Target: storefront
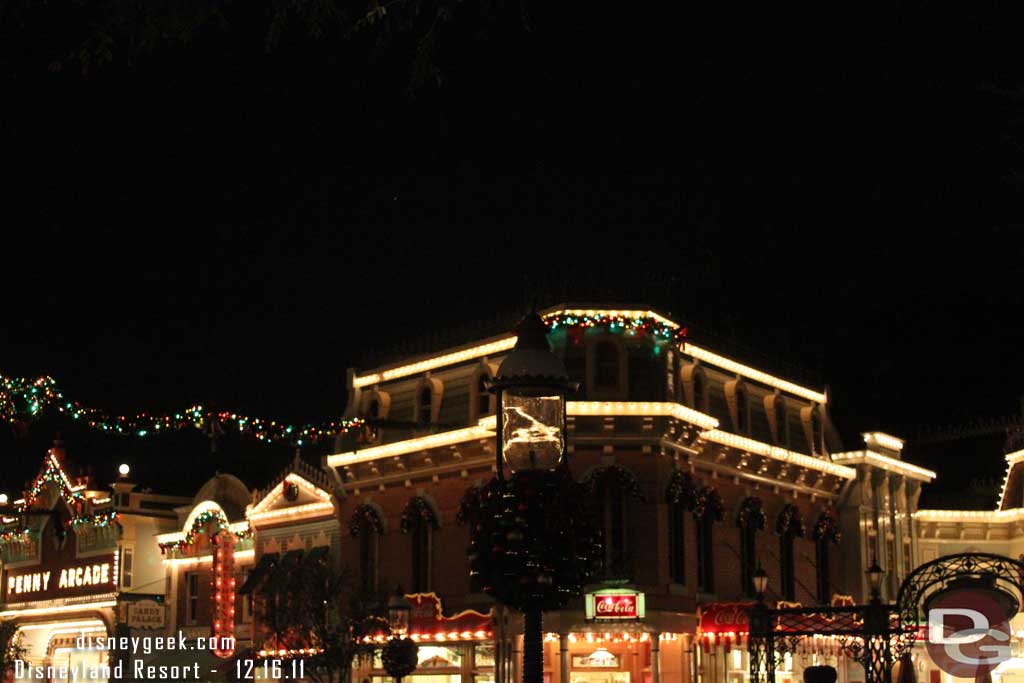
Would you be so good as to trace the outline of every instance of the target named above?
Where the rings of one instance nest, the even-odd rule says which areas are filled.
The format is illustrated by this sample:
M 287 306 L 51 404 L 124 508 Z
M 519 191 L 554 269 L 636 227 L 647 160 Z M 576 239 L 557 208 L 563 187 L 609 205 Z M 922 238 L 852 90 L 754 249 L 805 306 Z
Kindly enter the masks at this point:
M 402 680 L 408 683 L 494 683 L 496 664 L 492 616 L 470 609 L 451 616 L 444 615 L 440 598 L 434 592 L 406 595 L 412 606 L 409 637 L 419 644 L 418 658 L 419 662 L 416 672 Z M 384 670 L 379 653 L 366 670 L 357 672 L 357 680 L 369 679 L 373 683 L 390 683 L 391 678 Z M 382 644 L 388 636 L 381 634 L 373 639 Z

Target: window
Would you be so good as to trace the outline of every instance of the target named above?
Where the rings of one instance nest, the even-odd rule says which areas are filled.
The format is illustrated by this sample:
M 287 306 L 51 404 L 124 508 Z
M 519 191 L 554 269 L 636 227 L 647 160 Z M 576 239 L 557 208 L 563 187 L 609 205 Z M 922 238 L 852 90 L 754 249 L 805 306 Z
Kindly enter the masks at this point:
M 904 538 L 903 543 L 903 575 L 905 576 L 915 569 L 912 561 L 911 542 L 908 538 Z
M 487 416 L 493 412 L 492 406 L 492 396 L 487 388 L 488 375 L 482 373 L 477 377 L 476 394 L 476 418 Z
M 687 511 L 682 503 L 677 502 L 668 504 L 669 516 L 669 565 L 670 581 L 679 584 L 686 584 L 685 559 L 685 522 Z
M 784 599 L 791 601 L 795 601 L 795 574 L 794 551 L 794 533 L 787 529 L 780 537 L 780 551 L 779 555 L 781 586 L 781 593 Z
M 186 573 L 186 619 L 188 624 L 193 625 L 197 623 L 199 602 L 199 574 L 195 572 Z
M 619 386 L 619 355 L 617 347 L 613 342 L 598 342 L 595 351 L 595 386 L 600 389 L 610 389 L 617 390 Z
M 604 551 L 605 550 L 604 567 L 606 574 L 618 578 L 630 578 L 622 575 L 629 569 L 624 565 L 627 559 L 626 536 L 626 493 L 618 482 L 618 477 L 613 474 L 608 474 L 600 480 L 597 498 L 599 502 L 598 518 L 602 523 Z
M 367 409 L 366 414 L 367 418 L 371 419 L 376 419 L 379 417 L 380 409 L 380 405 L 377 399 L 371 400 Z
M 786 435 L 787 424 L 785 400 L 781 396 L 777 395 L 773 397 L 772 406 L 773 421 L 775 433 L 775 440 L 777 444 L 785 446 L 788 443 Z
M 817 593 L 819 602 L 823 604 L 828 604 L 831 600 L 831 593 L 829 561 L 829 539 L 824 536 L 816 541 L 816 567 Z
M 697 410 L 702 412 L 706 412 L 707 400 L 705 382 L 703 372 L 698 371 L 693 374 L 693 403 L 692 407 Z
M 749 405 L 747 393 L 743 385 L 736 382 L 733 386 L 732 392 L 735 403 L 734 422 L 734 426 L 737 433 L 744 435 L 749 434 L 750 428 L 750 422 Z
M 660 398 L 654 395 L 655 389 L 654 377 L 656 370 L 656 366 L 652 358 L 652 351 L 647 347 L 643 346 L 629 347 L 627 355 L 628 361 L 627 367 L 628 377 L 628 399 L 634 401 L 643 401 L 660 400 Z
M 411 564 L 412 578 L 411 585 L 413 593 L 426 592 L 430 591 L 430 578 L 431 530 L 429 522 L 420 519 L 410 531 L 411 543 Z
M 375 592 L 377 588 L 378 562 L 378 535 L 371 524 L 364 521 L 361 525 L 359 534 L 360 574 L 363 589 L 368 592 Z
M 821 417 L 817 410 L 811 411 L 811 422 L 812 454 L 824 454 L 823 441 L 823 429 Z
M 714 593 L 713 529 L 714 521 L 712 514 L 708 512 L 696 523 L 697 539 L 697 576 L 698 590 L 705 593 Z
M 123 547 L 120 568 L 121 584 L 123 588 L 128 589 L 132 587 L 133 569 L 133 549 L 130 547 Z
M 747 525 L 740 526 L 741 574 L 742 590 L 744 594 L 749 597 L 754 597 L 753 576 L 757 568 L 756 547 L 756 530 Z
M 425 386 L 420 389 L 418 407 L 418 422 L 423 425 L 432 423 L 432 416 L 433 394 L 432 387 Z

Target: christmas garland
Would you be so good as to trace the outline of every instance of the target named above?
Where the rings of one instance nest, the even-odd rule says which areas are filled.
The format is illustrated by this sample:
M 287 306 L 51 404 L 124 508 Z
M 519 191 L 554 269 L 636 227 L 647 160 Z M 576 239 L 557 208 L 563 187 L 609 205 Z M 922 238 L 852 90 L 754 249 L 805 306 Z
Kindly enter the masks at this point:
M 666 502 L 670 504 L 682 504 L 685 509 L 691 511 L 695 510 L 698 504 L 699 489 L 696 481 L 690 472 L 684 472 L 680 470 L 676 470 L 673 474 L 666 489 Z
M 753 530 L 764 530 L 766 525 L 767 517 L 760 499 L 756 497 L 751 496 L 744 499 L 741 504 L 737 517 L 737 527 Z
M 777 519 L 776 526 L 776 534 L 782 535 L 790 534 L 797 537 L 804 537 L 805 533 L 805 528 L 800 511 L 794 504 L 788 504 L 784 506 Z
M 53 409 L 96 430 L 118 435 L 146 437 L 174 430 L 193 428 L 215 435 L 229 424 L 236 431 L 266 442 L 286 442 L 301 445 L 321 442 L 362 426 L 364 422 L 360 418 L 297 425 L 275 420 L 252 417 L 229 411 L 215 412 L 197 404 L 182 411 L 155 416 L 144 412 L 134 416 L 114 415 L 101 409 L 84 406 L 75 401 L 66 399 L 53 378 L 45 376 L 32 379 L 0 375 L 0 419 L 15 425 L 22 425 L 39 417 L 49 409 Z
M 349 534 L 354 537 L 362 533 L 364 528 L 369 528 L 379 535 L 384 534 L 383 524 L 377 511 L 374 507 L 368 504 L 362 504 L 355 509 L 349 524 Z
M 483 487 L 478 485 L 473 485 L 466 489 L 460 501 L 458 510 L 456 514 L 456 521 L 460 524 L 465 524 L 472 520 L 479 511 Z
M 519 472 L 508 480 L 493 478 L 482 490 L 468 554 L 472 584 L 502 604 L 518 610 L 536 607 L 546 611 L 561 609 L 572 599 L 581 595 L 585 585 L 592 582 L 600 572 L 602 560 L 600 536 L 588 506 L 587 487 L 573 480 L 565 468 L 550 472 Z
M 408 637 L 403 638 L 393 638 L 387 641 L 382 650 L 381 657 L 384 670 L 391 676 L 398 678 L 408 676 L 418 667 L 418 645 Z
M 216 527 L 210 535 L 214 536 L 222 531 L 230 528 L 230 524 L 224 515 L 220 510 L 203 510 L 195 519 L 184 540 L 158 544 L 163 553 L 180 550 L 184 547 L 193 545 L 200 532 L 211 522 L 216 522 Z M 251 537 L 252 531 L 247 529 L 233 532 L 237 540 L 243 540 Z
M 583 481 L 588 493 L 592 497 L 600 485 L 613 476 L 616 485 L 629 496 L 646 503 L 646 498 L 636 477 L 631 471 L 618 465 L 610 465 L 592 471 Z
M 816 523 L 812 532 L 812 539 L 817 542 L 825 539 L 838 544 L 841 538 L 841 533 L 837 525 L 836 519 L 830 512 L 826 511 L 821 514 Z
M 701 521 L 705 515 L 710 514 L 712 519 L 716 521 L 722 521 L 724 518 L 724 504 L 720 495 L 714 487 L 706 486 L 701 488 L 697 495 L 697 501 L 693 511 L 693 515 L 696 521 Z
M 88 515 L 74 516 L 67 525 L 77 530 L 80 526 L 89 525 L 100 528 L 118 524 L 119 514 L 112 510 L 96 513 L 92 515 Z
M 401 532 L 405 534 L 409 533 L 418 523 L 427 523 L 431 528 L 435 530 L 439 528 L 439 522 L 433 509 L 425 499 L 419 496 L 415 496 L 409 500 L 404 509 L 402 515 L 400 525 Z
M 52 454 L 46 458 L 44 469 L 25 493 L 20 509 L 29 509 L 37 499 L 45 485 L 49 483 L 54 483 L 58 485 L 62 496 L 70 505 L 76 506 L 84 500 L 83 492 L 72 490 L 70 483 Z
M 657 338 L 664 340 L 680 339 L 686 336 L 686 328 L 676 328 L 663 322 L 650 317 L 630 318 L 619 315 L 602 314 L 598 315 L 559 313 L 544 317 L 544 322 L 549 326 L 551 333 L 560 327 L 573 328 L 587 328 L 606 327 L 613 333 L 625 333 L 631 335 L 643 335 L 650 334 Z

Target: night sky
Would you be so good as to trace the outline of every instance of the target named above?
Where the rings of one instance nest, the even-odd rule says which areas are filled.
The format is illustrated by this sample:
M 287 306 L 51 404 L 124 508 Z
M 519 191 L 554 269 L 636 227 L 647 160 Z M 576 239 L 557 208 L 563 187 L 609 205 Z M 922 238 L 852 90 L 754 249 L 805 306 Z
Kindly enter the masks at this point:
M 116 45 L 112 63 L 85 71 L 66 56 L 78 35 L 57 2 L 45 16 L 0 14 L 4 106 L 0 107 L 4 313 L 0 328 L 0 372 L 12 375 L 52 374 L 77 401 L 122 412 L 161 411 L 203 402 L 242 412 L 302 422 L 341 415 L 346 368 L 443 343 L 456 326 L 505 320 L 533 301 L 544 307 L 563 298 L 651 302 L 691 328 L 694 341 L 715 339 L 752 353 L 763 367 L 828 385 L 846 448 L 859 447 L 859 431 L 878 428 L 912 438 L 919 427 L 1017 413 L 1024 393 L 1021 188 L 1024 181 L 1024 77 L 1015 22 L 986 8 L 951 17 L 910 5 L 859 14 L 750 14 L 658 16 L 657 9 L 621 6 L 498 4 L 497 19 L 467 1 L 436 29 L 437 59 L 426 83 L 416 75 L 416 40 L 396 28 L 371 27 L 355 38 L 312 38 L 296 28 L 267 52 L 263 3 L 229 6 L 226 28 L 204 28 L 186 45 L 171 41 L 145 53 Z M 160 488 L 179 481 L 182 491 L 219 468 L 257 485 L 285 464 L 290 451 L 252 443 L 225 444 L 216 460 L 196 434 L 156 443 L 85 435 L 51 419 L 32 424 L 28 436 L 0 433 L 0 489 L 13 491 L 35 472 L 45 445 L 61 430 L 72 456 L 106 477 L 110 462 L 128 458 Z M 999 450 L 975 454 L 966 447 L 943 462 L 945 478 L 958 481 L 989 461 L 1001 473 Z

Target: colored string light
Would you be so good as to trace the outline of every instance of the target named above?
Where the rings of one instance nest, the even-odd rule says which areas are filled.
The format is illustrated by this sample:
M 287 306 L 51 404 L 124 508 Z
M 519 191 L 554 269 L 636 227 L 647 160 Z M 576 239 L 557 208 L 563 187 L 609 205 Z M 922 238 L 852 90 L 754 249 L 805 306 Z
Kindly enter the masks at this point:
M 114 415 L 97 408 L 87 407 L 66 398 L 52 377 L 24 378 L 0 375 L 0 419 L 13 424 L 36 419 L 49 410 L 53 409 L 96 430 L 119 435 L 146 437 L 173 430 L 193 428 L 213 434 L 228 428 L 266 442 L 289 442 L 300 446 L 317 443 L 362 426 L 364 421 L 359 418 L 296 425 L 281 421 L 248 416 L 234 412 L 209 410 L 200 405 L 194 405 L 182 411 L 161 415 L 142 413 L 132 416 Z

